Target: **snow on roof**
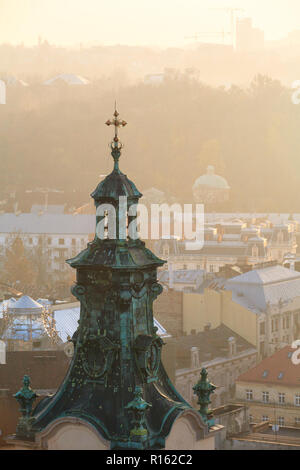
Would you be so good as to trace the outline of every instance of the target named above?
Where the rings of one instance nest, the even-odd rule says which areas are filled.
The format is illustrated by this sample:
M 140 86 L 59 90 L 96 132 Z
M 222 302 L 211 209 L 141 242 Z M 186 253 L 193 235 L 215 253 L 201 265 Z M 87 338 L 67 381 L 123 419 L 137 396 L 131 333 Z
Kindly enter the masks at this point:
M 233 292 L 233 300 L 238 303 L 245 306 L 252 311 L 265 311 L 267 307 L 273 305 L 286 304 L 294 300 L 295 298 L 300 297 L 300 273 L 278 266 L 274 266 L 266 268 L 251 271 L 233 278 L 227 281 L 224 288 Z
M 1 79 L 9 86 L 19 86 L 28 87 L 29 85 L 29 84 L 22 80 L 21 80 L 14 76 L 10 76 Z
M 54 317 L 57 331 L 59 336 L 63 343 L 67 342 L 68 338 L 73 336 L 78 327 L 78 323 L 80 316 L 80 306 L 68 309 L 54 311 Z
M 59 214 L 64 214 L 65 205 L 49 205 L 46 207 L 43 205 L 34 204 L 33 206 L 32 204 L 31 210 L 30 212 L 34 214 L 38 214 L 42 212 L 44 213 Z
M 53 84 L 58 81 L 62 81 L 69 85 L 86 85 L 90 83 L 88 80 L 83 77 L 79 75 L 73 74 L 60 74 L 44 82 L 45 83 L 43 84 L 48 86 Z
M 300 273 L 277 265 L 255 270 L 251 270 L 228 281 L 228 284 L 244 283 L 247 284 L 266 284 L 290 280 L 295 279 L 300 279 Z
M 43 299 L 39 298 L 38 300 L 37 298 L 37 302 L 41 304 L 43 306 L 53 305 L 52 304 L 52 302 L 51 301 L 47 299 Z
M 31 310 L 34 309 L 38 310 L 42 309 L 43 306 L 37 302 L 32 299 L 31 297 L 27 296 L 22 296 L 19 300 L 13 303 L 12 307 L 14 310 L 21 309 L 27 309 Z
M 35 234 L 70 234 L 74 235 L 78 234 L 86 235 L 95 231 L 95 215 L 80 214 L 76 215 L 68 214 L 54 214 L 48 213 L 41 215 L 29 213 L 17 215 L 10 213 L 6 213 L 4 214 L 0 214 L 0 233 L 12 233 Z
M 74 334 L 78 327 L 78 323 L 80 316 L 80 306 L 75 307 L 63 310 L 58 310 L 54 311 L 54 317 L 56 325 L 56 329 L 60 338 L 64 343 L 68 341 L 68 336 L 72 338 L 73 334 Z M 160 323 L 154 318 L 154 325 L 158 328 L 157 333 L 160 337 L 165 338 L 170 336 Z

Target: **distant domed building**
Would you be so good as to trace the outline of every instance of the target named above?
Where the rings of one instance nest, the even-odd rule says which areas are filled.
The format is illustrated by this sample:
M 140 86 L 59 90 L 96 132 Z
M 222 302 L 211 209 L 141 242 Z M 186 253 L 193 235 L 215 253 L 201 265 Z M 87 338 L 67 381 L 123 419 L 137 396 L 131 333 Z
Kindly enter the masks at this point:
M 208 166 L 206 174 L 199 177 L 195 182 L 193 189 L 194 198 L 196 202 L 205 204 L 225 202 L 229 199 L 229 194 L 230 188 L 225 178 L 215 174 L 215 170 L 213 166 Z

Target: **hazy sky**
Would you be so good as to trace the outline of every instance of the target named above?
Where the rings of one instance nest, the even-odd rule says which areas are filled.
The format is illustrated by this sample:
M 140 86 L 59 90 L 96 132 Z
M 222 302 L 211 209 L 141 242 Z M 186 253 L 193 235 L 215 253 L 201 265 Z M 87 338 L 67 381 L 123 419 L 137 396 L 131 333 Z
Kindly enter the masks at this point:
M 27 45 L 36 44 L 39 35 L 52 43 L 66 45 L 95 42 L 106 44 L 114 44 L 176 46 L 187 44 L 185 37 L 200 31 L 230 30 L 229 14 L 224 11 L 211 9 L 215 7 L 237 7 L 245 9 L 244 16 L 251 16 L 255 26 L 264 29 L 267 39 L 275 39 L 283 37 L 291 30 L 300 29 L 300 0 L 142 0 L 0 0 L 0 42 L 23 43 Z

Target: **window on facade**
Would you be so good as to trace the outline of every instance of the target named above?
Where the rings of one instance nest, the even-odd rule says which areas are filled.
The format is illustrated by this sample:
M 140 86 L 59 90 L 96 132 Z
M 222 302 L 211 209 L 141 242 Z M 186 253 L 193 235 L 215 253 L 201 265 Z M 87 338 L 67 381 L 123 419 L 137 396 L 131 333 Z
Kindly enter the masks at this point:
M 210 265 L 210 272 L 213 273 L 214 271 L 214 265 Z
M 295 417 L 295 424 L 296 426 L 300 426 L 300 417 Z
M 75 246 L 76 244 L 76 239 L 73 238 L 72 241 L 72 245 Z
M 260 342 L 260 353 L 264 358 L 265 354 L 265 344 L 264 342 Z
M 295 404 L 296 406 L 300 406 L 300 394 L 295 394 Z
M 263 378 L 266 378 L 268 375 L 269 371 L 267 370 L 265 370 L 262 375 Z
M 274 326 L 275 328 L 275 321 L 276 320 L 272 319 L 271 326 L 271 331 L 274 332 L 275 331 Z
M 283 377 L 284 376 L 284 372 L 280 372 L 278 376 L 278 378 L 280 381 Z
M 278 417 L 277 423 L 278 421 L 279 426 L 284 426 L 284 417 L 280 417 L 282 416 Z
M 268 403 L 269 401 L 269 392 L 262 392 L 262 399 L 264 403 Z
M 265 415 L 262 416 L 262 421 L 264 422 L 269 421 L 269 417 Z
M 285 393 L 278 393 L 278 398 L 279 404 L 284 404 L 285 402 Z
M 246 399 L 249 401 L 253 400 L 253 390 L 246 390 Z
M 283 329 L 288 329 L 290 326 L 290 317 L 289 315 L 285 315 L 283 318 Z
M 272 332 L 277 332 L 278 330 L 279 325 L 278 318 L 273 318 L 272 321 Z
M 252 256 L 254 257 L 258 257 L 258 247 L 255 245 L 252 249 Z
M 64 239 L 59 239 L 59 245 L 64 245 L 65 243 Z
M 168 245 L 164 245 L 163 250 L 163 255 L 164 257 L 168 257 L 169 255 L 169 247 Z
M 51 245 L 52 240 L 50 239 L 52 238 L 48 238 L 47 243 L 48 241 L 48 245 Z
M 261 322 L 263 323 L 260 323 L 260 335 L 264 335 L 265 333 L 265 322 Z
M 29 238 L 29 244 L 33 244 L 33 239 L 31 238 Z

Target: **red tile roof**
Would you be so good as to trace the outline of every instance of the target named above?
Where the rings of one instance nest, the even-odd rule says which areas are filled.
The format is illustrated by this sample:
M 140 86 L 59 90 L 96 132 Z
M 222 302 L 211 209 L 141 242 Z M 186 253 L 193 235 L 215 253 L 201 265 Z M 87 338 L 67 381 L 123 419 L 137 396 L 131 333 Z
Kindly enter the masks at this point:
M 278 351 L 271 356 L 263 360 L 255 367 L 238 377 L 237 382 L 250 382 L 270 384 L 277 384 L 291 386 L 300 388 L 300 365 L 295 365 L 292 361 L 292 354 L 296 353 L 297 349 L 293 349 L 291 346 L 287 346 L 281 350 Z M 300 352 L 299 354 L 299 360 L 300 358 Z

